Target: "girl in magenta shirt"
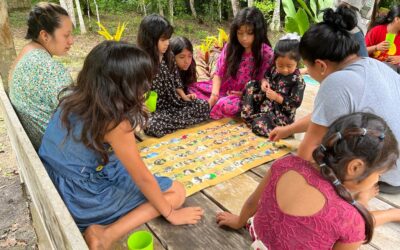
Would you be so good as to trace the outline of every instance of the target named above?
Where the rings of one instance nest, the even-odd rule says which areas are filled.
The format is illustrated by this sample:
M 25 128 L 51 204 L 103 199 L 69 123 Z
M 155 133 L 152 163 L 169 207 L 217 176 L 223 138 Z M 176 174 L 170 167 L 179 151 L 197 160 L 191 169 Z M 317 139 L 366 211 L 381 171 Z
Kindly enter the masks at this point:
M 246 8 L 240 11 L 235 18 L 231 26 L 230 33 L 230 41 L 224 48 L 218 59 L 217 68 L 212 81 L 195 83 L 189 87 L 189 92 L 196 94 L 197 98 L 207 100 L 212 108 L 210 115 L 212 119 L 220 119 L 224 117 L 232 117 L 239 113 L 241 108 L 241 99 L 246 84 L 251 80 L 261 80 L 265 72 L 270 69 L 273 57 L 273 51 L 270 46 L 270 43 L 267 37 L 267 32 L 263 15 L 257 8 Z
M 314 150 L 313 155 L 314 161 L 310 162 L 293 155 L 285 157 L 275 162 L 255 191 L 245 203 L 239 216 L 224 212 L 217 214 L 217 221 L 220 226 L 224 225 L 237 229 L 248 223 L 250 233 L 254 240 L 252 247 L 256 249 L 356 249 L 362 244 L 371 241 L 374 227 L 390 221 L 400 221 L 400 209 L 394 209 L 370 213 L 365 207 L 369 199 L 377 194 L 376 184 L 380 175 L 394 165 L 399 155 L 398 143 L 391 130 L 383 119 L 370 113 L 353 113 L 339 118 L 330 126 L 319 147 Z

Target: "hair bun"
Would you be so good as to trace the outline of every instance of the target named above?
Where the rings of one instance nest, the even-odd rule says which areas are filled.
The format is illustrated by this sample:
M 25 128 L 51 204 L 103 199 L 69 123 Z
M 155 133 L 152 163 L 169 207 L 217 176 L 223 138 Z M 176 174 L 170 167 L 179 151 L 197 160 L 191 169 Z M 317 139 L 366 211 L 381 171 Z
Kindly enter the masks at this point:
M 323 20 L 326 24 L 333 26 L 337 28 L 342 29 L 349 31 L 355 28 L 357 24 L 357 17 L 355 11 L 345 6 L 340 6 L 334 11 L 333 9 L 329 8 L 324 11 Z

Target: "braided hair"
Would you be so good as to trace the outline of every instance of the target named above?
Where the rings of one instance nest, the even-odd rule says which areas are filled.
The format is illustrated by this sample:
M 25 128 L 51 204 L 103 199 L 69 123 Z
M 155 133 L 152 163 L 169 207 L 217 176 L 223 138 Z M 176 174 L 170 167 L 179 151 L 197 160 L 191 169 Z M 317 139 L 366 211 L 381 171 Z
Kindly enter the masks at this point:
M 399 155 L 398 143 L 393 133 L 384 120 L 378 116 L 368 113 L 359 112 L 343 116 L 336 120 L 329 128 L 327 133 L 324 137 L 320 146 L 313 151 L 313 158 L 320 167 L 321 175 L 326 179 L 332 183 L 338 195 L 357 209 L 362 216 L 365 222 L 365 243 L 368 243 L 372 239 L 374 224 L 373 218 L 366 208 L 361 204 L 355 201 L 352 195 L 342 183 L 346 177 L 348 163 L 355 159 L 361 159 L 364 163 L 366 168 L 363 174 L 356 179 L 360 182 L 368 177 L 371 173 L 382 170 L 386 170 L 394 166 Z

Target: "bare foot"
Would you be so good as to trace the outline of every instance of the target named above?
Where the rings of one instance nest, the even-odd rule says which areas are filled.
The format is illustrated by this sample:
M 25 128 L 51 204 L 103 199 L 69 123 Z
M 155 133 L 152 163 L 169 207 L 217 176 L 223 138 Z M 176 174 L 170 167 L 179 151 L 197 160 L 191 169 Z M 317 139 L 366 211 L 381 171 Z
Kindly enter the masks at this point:
M 106 250 L 110 248 L 112 242 L 107 242 L 105 231 L 106 227 L 105 226 L 97 225 L 90 225 L 84 232 L 84 237 L 87 244 L 90 250 Z
M 355 195 L 355 199 L 360 203 L 364 205 L 366 207 L 368 207 L 368 201 L 373 198 L 379 194 L 379 187 L 378 185 L 374 185 L 371 189 L 363 191 L 360 192 Z

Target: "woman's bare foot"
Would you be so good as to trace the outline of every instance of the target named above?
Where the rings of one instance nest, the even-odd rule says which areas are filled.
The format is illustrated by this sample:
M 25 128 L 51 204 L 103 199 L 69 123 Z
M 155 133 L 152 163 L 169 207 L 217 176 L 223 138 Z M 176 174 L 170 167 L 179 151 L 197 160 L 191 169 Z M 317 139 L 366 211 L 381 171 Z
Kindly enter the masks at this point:
M 374 185 L 371 189 L 363 191 L 360 192 L 355 195 L 355 199 L 358 200 L 356 201 L 362 204 L 366 207 L 368 207 L 368 201 L 373 198 L 379 194 L 379 187 L 378 185 Z
M 96 225 L 90 225 L 84 232 L 84 237 L 87 244 L 90 250 L 105 250 L 109 249 L 112 243 L 107 240 L 106 234 L 105 232 L 106 226 Z

